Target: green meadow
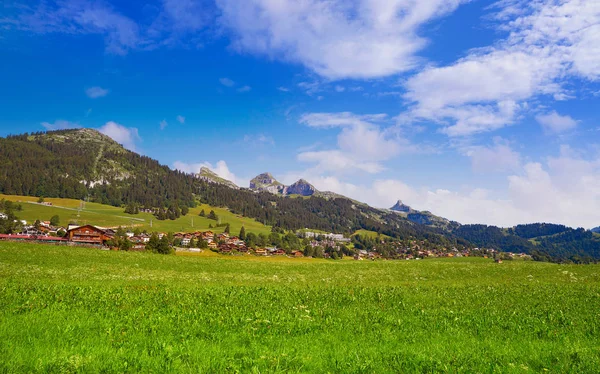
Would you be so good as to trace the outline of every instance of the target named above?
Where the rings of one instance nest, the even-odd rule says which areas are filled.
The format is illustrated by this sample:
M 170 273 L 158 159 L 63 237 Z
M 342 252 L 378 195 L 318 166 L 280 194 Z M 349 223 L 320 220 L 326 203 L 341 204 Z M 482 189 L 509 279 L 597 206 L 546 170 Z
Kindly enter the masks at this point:
M 217 255 L 207 252 L 197 256 L 103 251 L 91 249 L 0 242 L 0 372 L 13 373 L 93 372 L 322 373 L 412 373 L 435 372 L 498 373 L 548 372 L 553 373 L 597 373 L 600 367 L 600 267 L 514 261 L 497 264 L 483 258 L 435 259 L 416 261 L 338 261 Z
M 71 222 L 79 224 L 90 224 L 102 227 L 138 227 L 149 231 L 170 232 L 182 232 L 205 231 L 209 229 L 209 225 L 216 226 L 217 222 L 204 217 L 199 216 L 200 211 L 204 208 L 206 215 L 213 209 L 222 222 L 230 224 L 231 233 L 235 234 L 239 233 L 241 227 L 245 226 L 246 232 L 263 233 L 267 234 L 271 232 L 271 228 L 253 219 L 234 214 L 226 209 L 213 207 L 203 204 L 191 209 L 187 215 L 174 220 L 167 220 L 159 221 L 152 214 L 144 213 L 133 215 L 125 213 L 123 208 L 100 204 L 87 202 L 82 205 L 81 201 L 72 199 L 50 198 L 45 198 L 45 202 L 53 203 L 51 207 L 37 203 L 38 197 L 7 195 L 0 194 L 0 198 L 21 203 L 23 210 L 16 213 L 18 217 L 32 223 L 37 219 L 48 220 L 55 215 L 60 216 L 60 223 L 65 226 Z M 223 231 L 225 227 L 211 229 L 218 233 Z

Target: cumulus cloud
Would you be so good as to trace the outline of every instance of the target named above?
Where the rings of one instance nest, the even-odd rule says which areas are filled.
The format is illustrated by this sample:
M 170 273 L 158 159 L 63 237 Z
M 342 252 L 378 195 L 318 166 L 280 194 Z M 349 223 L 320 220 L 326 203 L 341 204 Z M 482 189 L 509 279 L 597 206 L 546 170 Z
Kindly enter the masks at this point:
M 94 86 L 86 89 L 85 92 L 88 97 L 93 99 L 103 97 L 109 94 L 109 90 L 98 86 Z
M 70 129 L 74 129 L 81 128 L 81 126 L 77 123 L 72 122 L 64 120 L 57 120 L 53 123 L 45 122 L 40 123 L 46 130 L 50 131 L 59 130 Z
M 411 186 L 400 180 L 388 179 L 376 180 L 370 184 L 347 183 L 334 176 L 323 176 L 306 172 L 287 176 L 285 180 L 293 180 L 301 176 L 310 181 L 317 189 L 333 191 L 380 208 L 390 208 L 398 198 L 416 209 L 430 211 L 436 214 L 465 224 L 474 223 L 490 224 L 507 227 L 522 223 L 541 222 L 551 222 L 577 227 L 593 228 L 599 225 L 600 197 L 600 158 L 587 160 L 574 153 L 568 147 L 564 147 L 559 156 L 549 158 L 545 163 L 531 162 L 523 165 L 506 179 L 506 196 L 498 196 L 491 191 L 475 187 L 459 191 L 455 191 L 427 186 Z
M 515 123 L 521 113 L 528 108 L 529 100 L 540 97 L 562 100 L 572 97 L 563 86 L 566 80 L 573 77 L 591 81 L 600 80 L 600 3 L 594 1 L 568 0 L 559 2 L 551 1 L 503 1 L 496 4 L 502 9 L 495 15 L 499 21 L 499 30 L 509 33 L 505 39 L 490 47 L 473 50 L 465 57 L 447 66 L 427 68 L 407 80 L 405 84 L 407 91 L 404 97 L 412 106 L 410 110 L 399 117 L 402 121 L 434 121 L 443 126 L 443 131 L 451 136 L 461 136 L 490 131 Z
M 289 0 L 278 1 L 260 0 L 216 0 L 222 12 L 221 24 L 233 34 L 232 47 L 240 51 L 255 53 L 300 63 L 320 75 L 331 79 L 352 78 L 372 78 L 397 74 L 414 68 L 418 61 L 415 55 L 426 46 L 427 40 L 417 34 L 418 29 L 429 21 L 452 12 L 465 0 L 430 0 L 412 1 L 396 0 L 382 1 L 360 0 L 355 1 L 333 0 L 329 1 L 307 0 L 303 1 Z
M 380 172 L 385 169 L 381 162 L 388 160 L 401 153 L 417 152 L 418 148 L 405 139 L 383 128 L 389 119 L 386 114 L 358 115 L 348 112 L 338 113 L 308 113 L 301 116 L 299 122 L 310 127 L 319 128 L 340 128 L 337 138 L 337 149 L 303 151 L 296 156 L 299 161 L 315 164 L 313 168 L 321 173 L 329 173 L 342 174 L 356 170 L 374 174 Z
M 186 173 L 199 173 L 201 168 L 205 167 L 217 174 L 220 177 L 228 180 L 239 185 L 238 182 L 243 182 L 238 179 L 233 172 L 231 172 L 227 164 L 224 160 L 220 160 L 214 165 L 209 162 L 193 163 L 188 163 L 180 161 L 174 161 L 173 167 L 178 170 L 182 171 Z
M 552 112 L 547 114 L 542 114 L 535 117 L 536 121 L 541 125 L 546 133 L 552 134 L 556 134 L 564 132 L 573 129 L 577 126 L 577 121 L 569 116 L 561 116 L 555 111 Z
M 184 124 L 186 119 L 184 116 L 180 115 L 179 114 L 176 118 L 177 120 L 180 124 Z
M 136 148 L 136 144 L 141 141 L 137 128 L 130 127 L 126 127 L 113 121 L 109 121 L 103 126 L 98 129 L 101 133 L 110 137 L 118 143 L 122 145 L 126 148 L 135 152 Z

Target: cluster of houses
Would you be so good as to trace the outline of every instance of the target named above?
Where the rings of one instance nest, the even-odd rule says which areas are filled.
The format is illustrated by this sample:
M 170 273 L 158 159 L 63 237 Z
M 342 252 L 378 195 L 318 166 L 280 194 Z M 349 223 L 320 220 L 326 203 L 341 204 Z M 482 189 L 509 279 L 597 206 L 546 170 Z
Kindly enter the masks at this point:
M 396 242 L 386 243 L 385 247 L 382 240 L 382 247 L 376 247 L 369 251 L 363 250 L 359 250 L 354 258 L 358 260 L 367 259 L 387 258 L 394 259 L 403 259 L 407 260 L 428 258 L 445 257 L 453 258 L 468 257 L 475 257 L 492 258 L 501 263 L 503 259 L 522 259 L 529 260 L 533 258 L 530 255 L 523 253 L 504 252 L 489 248 L 476 248 L 460 247 L 462 248 L 437 246 L 425 241 L 412 240 L 407 242 Z
M 25 225 L 22 232 L 15 234 L 0 234 L 0 240 L 44 242 L 51 243 L 105 247 L 116 235 L 116 230 L 90 225 L 70 225 L 66 228 L 60 227 L 52 227 L 49 222 L 44 221 L 37 227 Z M 186 248 L 190 251 L 200 251 L 200 248 L 188 248 L 192 242 L 204 241 L 209 249 L 225 254 L 237 253 L 263 255 L 302 257 L 304 252 L 297 250 L 289 253 L 282 249 L 274 247 L 257 248 L 253 249 L 246 246 L 245 242 L 238 237 L 223 233 L 218 234 L 211 231 L 189 233 L 173 233 L 173 244 L 181 249 Z M 126 232 L 125 235 L 132 244 L 132 250 L 144 250 L 151 237 L 149 233 L 142 233 Z M 167 233 L 158 233 L 159 240 Z
M 382 242 L 376 247 L 369 250 L 357 250 L 353 258 L 357 260 L 385 258 L 392 259 L 418 259 L 430 257 L 464 257 L 475 256 L 493 258 L 499 262 L 503 259 L 518 258 L 527 259 L 531 257 L 523 253 L 518 254 L 505 252 L 500 252 L 493 249 L 467 248 L 448 248 L 436 246 L 431 246 L 429 242 L 412 240 L 407 242 L 396 241 L 390 242 Z M 66 227 L 53 227 L 49 221 L 42 221 L 34 226 L 23 223 L 23 231 L 17 234 L 0 234 L 0 240 L 27 241 L 32 241 L 61 244 L 82 245 L 105 247 L 114 239 L 117 234 L 115 230 L 91 225 L 70 225 Z M 298 250 L 287 251 L 276 247 L 267 247 L 251 248 L 247 246 L 244 240 L 226 233 L 216 233 L 212 231 L 199 231 L 191 233 L 175 233 L 172 237 L 172 244 L 181 250 L 200 251 L 202 247 L 225 254 L 253 254 L 263 256 L 280 256 L 303 257 L 305 252 Z M 311 247 L 328 247 L 340 249 L 349 239 L 340 234 L 319 234 L 311 232 L 303 232 L 298 235 L 313 239 L 308 242 Z M 144 250 L 151 237 L 148 233 L 125 232 L 125 236 L 132 244 L 131 249 L 136 250 Z M 161 240 L 167 233 L 157 233 Z

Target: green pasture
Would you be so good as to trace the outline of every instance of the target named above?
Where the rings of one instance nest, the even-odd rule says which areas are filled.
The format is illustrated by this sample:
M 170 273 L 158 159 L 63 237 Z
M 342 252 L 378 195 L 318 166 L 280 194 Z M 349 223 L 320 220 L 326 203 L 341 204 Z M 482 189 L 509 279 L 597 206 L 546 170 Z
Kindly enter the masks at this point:
M 505 261 L 502 265 L 482 258 L 436 259 L 417 261 L 338 261 L 237 256 L 165 256 L 146 253 L 113 252 L 90 249 L 0 242 L 0 372 L 15 373 L 91 372 L 282 373 L 420 373 L 443 372 L 485 373 L 597 373 L 600 366 L 600 265 L 562 265 L 524 261 Z
M 125 214 L 123 208 L 89 202 L 83 203 L 79 200 L 54 198 L 46 198 L 44 202 L 51 202 L 52 206 L 37 204 L 38 198 L 34 197 L 7 195 L 0 194 L 0 198 L 21 203 L 23 210 L 16 213 L 18 217 L 31 223 L 37 220 L 48 220 L 55 215 L 59 215 L 61 225 L 67 225 L 71 222 L 79 224 L 90 224 L 102 227 L 139 227 L 148 231 L 171 232 L 182 232 L 205 231 L 209 229 L 209 225 L 215 226 L 219 222 L 198 216 L 202 208 L 207 216 L 211 209 L 218 215 L 221 223 L 229 223 L 233 234 L 238 234 L 242 226 L 245 226 L 246 232 L 263 233 L 267 234 L 271 231 L 270 227 L 262 224 L 253 219 L 237 215 L 223 208 L 212 207 L 204 204 L 190 210 L 188 214 L 175 220 L 158 221 L 152 214 L 142 213 L 135 215 Z M 224 227 L 212 229 L 217 232 L 222 232 Z

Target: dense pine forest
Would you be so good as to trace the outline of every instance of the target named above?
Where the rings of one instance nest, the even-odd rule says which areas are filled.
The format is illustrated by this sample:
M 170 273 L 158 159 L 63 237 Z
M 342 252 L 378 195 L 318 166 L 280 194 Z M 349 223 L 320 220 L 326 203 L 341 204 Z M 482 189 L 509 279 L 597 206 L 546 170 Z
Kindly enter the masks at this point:
M 253 218 L 278 230 L 296 230 L 306 228 L 348 234 L 364 229 L 401 240 L 422 240 L 441 246 L 464 246 L 492 248 L 504 251 L 528 253 L 541 260 L 588 262 L 600 259 L 600 235 L 583 229 L 573 229 L 562 225 L 542 224 L 521 225 L 507 229 L 483 225 L 462 225 L 442 219 L 427 212 L 413 212 L 408 218 L 391 211 L 377 209 L 342 198 L 327 198 L 315 196 L 308 199 L 278 196 L 267 192 L 255 192 L 245 189 L 234 189 L 222 184 L 211 183 L 192 175 L 173 170 L 152 159 L 127 150 L 108 137 L 90 129 L 79 129 L 16 135 L 0 139 L 0 194 L 71 198 L 124 207 L 127 213 L 136 213 L 140 208 L 153 209 L 160 220 L 177 217 L 199 202 L 218 207 L 224 207 L 237 214 Z
M 118 206 L 134 202 L 146 207 L 166 207 L 174 203 L 183 206 L 193 206 L 195 203 L 193 191 L 194 178 L 178 171 L 174 171 L 152 159 L 126 150 L 111 139 L 93 130 L 82 129 L 18 135 L 0 139 L 0 192 L 11 195 L 19 195 L 84 199 L 100 203 Z

